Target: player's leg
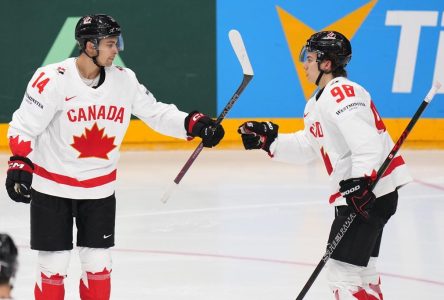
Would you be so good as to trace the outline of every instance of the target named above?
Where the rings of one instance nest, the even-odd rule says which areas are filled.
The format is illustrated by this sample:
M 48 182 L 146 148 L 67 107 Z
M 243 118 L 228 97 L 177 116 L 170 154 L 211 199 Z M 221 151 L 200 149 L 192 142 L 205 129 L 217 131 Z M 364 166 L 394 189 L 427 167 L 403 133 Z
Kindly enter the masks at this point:
M 67 275 L 67 271 L 70 258 L 70 251 L 73 247 L 72 242 L 72 226 L 73 222 L 71 206 L 71 201 L 67 199 L 52 196 L 33 191 L 31 205 L 31 249 L 39 250 L 38 257 L 38 265 L 36 283 L 34 289 L 35 300 L 60 300 L 64 299 L 64 279 Z
M 377 257 L 379 256 L 379 252 L 383 231 L 381 231 L 380 235 L 379 235 L 372 252 L 371 257 L 365 269 L 361 273 L 361 278 L 363 282 L 363 286 L 367 292 L 369 300 L 383 300 L 383 296 L 381 288 L 381 282 L 379 274 L 376 267 Z M 394 192 L 378 198 L 372 211 L 371 223 L 372 221 L 377 226 L 384 226 L 391 217 L 396 211 L 398 199 L 398 192 Z
M 71 251 L 39 251 L 38 256 L 38 273 L 34 290 L 35 300 L 60 300 L 64 299 L 65 290 L 64 289 L 64 279 L 66 276 L 70 258 Z
M 337 300 L 367 300 L 367 295 L 360 275 L 367 265 L 382 228 L 366 222 L 359 218 L 356 218 L 349 228 L 336 248 L 327 264 L 327 279 L 330 287 Z M 330 244 L 347 218 L 352 211 L 349 207 L 345 206 L 336 207 L 336 216 L 332 224 L 329 240 Z
M 83 300 L 107 300 L 110 298 L 111 282 L 110 278 L 112 266 L 111 256 L 109 248 L 114 246 L 114 237 L 115 215 L 116 200 L 114 195 L 103 199 L 89 200 L 81 200 L 77 201 L 77 213 L 76 224 L 78 229 L 77 240 L 82 270 L 82 276 L 79 287 L 80 291 L 80 298 Z
M 365 290 L 363 289 L 360 274 L 364 268 L 364 267 L 351 264 L 330 258 L 327 265 L 327 279 L 330 287 L 334 295 L 336 300 L 354 300 L 358 299 L 361 300 L 367 300 Z
M 79 286 L 80 296 L 81 300 L 107 300 L 110 298 L 111 282 L 110 278 L 112 265 L 110 250 L 102 248 L 97 248 L 79 247 L 79 253 L 82 269 L 82 275 Z
M 380 285 L 381 285 L 380 277 L 377 271 L 376 267 L 376 263 L 377 257 L 371 257 L 367 266 L 360 274 L 362 280 L 363 286 L 368 296 L 368 300 L 383 300 L 383 297 Z
M 370 218 L 367 222 L 357 217 L 351 225 L 333 253 L 331 257 L 333 259 L 328 269 L 328 275 L 329 285 L 335 294 L 337 299 L 357 299 L 374 300 L 375 291 L 379 291 L 377 300 L 382 299 L 382 292 L 380 292 L 379 279 L 376 281 L 379 276 L 376 270 L 375 265 L 371 265 L 367 268 L 371 256 L 378 257 L 383 228 L 392 215 L 395 213 L 397 204 L 397 192 L 395 191 L 377 199 L 373 208 L 370 213 Z M 336 207 L 336 216 L 330 233 L 329 242 L 334 238 L 351 211 L 347 206 Z M 350 264 L 359 268 L 350 268 Z M 335 263 L 335 260 L 341 263 Z M 356 276 L 360 277 L 359 281 Z

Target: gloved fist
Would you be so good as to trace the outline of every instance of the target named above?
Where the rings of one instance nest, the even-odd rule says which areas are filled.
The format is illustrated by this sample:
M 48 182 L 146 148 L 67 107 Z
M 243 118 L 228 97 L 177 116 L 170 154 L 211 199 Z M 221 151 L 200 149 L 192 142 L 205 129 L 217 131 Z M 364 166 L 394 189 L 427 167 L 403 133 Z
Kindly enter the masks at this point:
M 238 133 L 241 134 L 242 139 L 244 147 L 248 150 L 255 149 L 262 149 L 270 154 L 270 146 L 277 137 L 278 133 L 279 126 L 271 122 L 265 122 L 249 121 L 242 124 L 238 129 Z
M 351 178 L 346 180 L 342 180 L 339 184 L 341 188 L 339 190 L 342 196 L 346 198 L 347 205 L 352 208 L 355 212 L 365 220 L 369 220 L 369 215 L 368 211 L 372 208 L 376 199 L 375 195 L 369 189 L 371 181 L 370 177 L 362 177 L 358 178 Z
M 30 159 L 20 156 L 11 156 L 8 165 L 7 176 L 5 185 L 9 196 L 11 199 L 17 202 L 30 203 L 31 199 L 31 188 L 34 166 Z
M 185 119 L 185 128 L 188 135 L 192 138 L 196 136 L 202 138 L 203 146 L 211 148 L 217 145 L 224 136 L 225 132 L 223 128 L 220 124 L 216 126 L 216 122 L 209 117 L 197 111 L 192 111 Z

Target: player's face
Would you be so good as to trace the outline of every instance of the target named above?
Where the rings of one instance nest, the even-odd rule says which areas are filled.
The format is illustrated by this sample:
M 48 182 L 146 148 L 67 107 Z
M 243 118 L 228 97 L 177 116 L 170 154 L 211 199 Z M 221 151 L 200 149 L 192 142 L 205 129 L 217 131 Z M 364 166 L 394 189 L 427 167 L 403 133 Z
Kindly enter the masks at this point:
M 100 40 L 98 49 L 99 51 L 99 56 L 97 57 L 97 61 L 98 61 L 100 65 L 108 67 L 112 65 L 113 61 L 118 53 L 119 52 L 118 41 L 118 37 L 107 37 L 109 38 L 104 38 Z
M 320 72 L 319 68 L 324 71 L 328 72 L 331 68 L 331 62 L 328 60 L 323 60 L 319 65 L 317 61 L 316 62 L 317 56 L 318 55 L 314 52 L 307 52 L 304 59 L 303 60 L 303 64 L 305 72 L 307 79 L 311 82 L 315 84 Z
M 305 69 L 305 74 L 307 78 L 310 82 L 315 83 L 317 78 L 319 74 L 318 64 L 316 60 L 317 56 L 315 52 L 307 52 L 304 59 L 303 63 L 304 71 Z

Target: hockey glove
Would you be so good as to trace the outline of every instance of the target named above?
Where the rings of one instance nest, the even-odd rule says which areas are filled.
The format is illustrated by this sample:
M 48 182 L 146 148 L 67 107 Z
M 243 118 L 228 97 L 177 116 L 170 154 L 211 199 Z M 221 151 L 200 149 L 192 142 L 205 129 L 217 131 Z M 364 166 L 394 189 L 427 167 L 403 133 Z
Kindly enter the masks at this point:
M 220 124 L 216 126 L 216 122 L 209 117 L 197 111 L 192 111 L 185 119 L 185 128 L 188 135 L 192 138 L 197 136 L 201 138 L 204 146 L 210 148 L 216 146 L 224 136 L 225 132 L 223 128 Z
M 262 149 L 270 154 L 270 145 L 273 143 L 277 136 L 279 127 L 278 125 L 271 122 L 265 122 L 249 121 L 242 124 L 238 129 L 238 133 L 241 134 L 242 139 L 244 147 L 248 150 L 255 149 Z
M 6 189 L 10 198 L 17 202 L 30 203 L 31 199 L 31 187 L 33 175 L 34 166 L 30 159 L 20 156 L 11 156 L 8 165 L 7 176 L 5 186 L 6 184 Z
M 346 198 L 347 205 L 353 209 L 357 214 L 365 220 L 369 220 L 369 211 L 373 206 L 376 199 L 375 195 L 369 189 L 371 181 L 370 177 L 361 177 L 359 178 L 351 178 L 346 180 L 342 180 L 339 184 L 341 188 L 339 190 L 342 196 Z

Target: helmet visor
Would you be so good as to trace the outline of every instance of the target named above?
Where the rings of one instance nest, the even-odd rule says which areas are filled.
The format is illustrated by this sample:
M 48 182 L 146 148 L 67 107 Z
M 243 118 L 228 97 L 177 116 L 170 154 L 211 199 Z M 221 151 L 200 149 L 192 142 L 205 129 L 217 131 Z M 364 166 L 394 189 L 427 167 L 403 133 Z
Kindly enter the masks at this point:
M 124 41 L 122 35 L 120 35 L 118 36 L 117 47 L 119 51 L 123 51 L 124 49 Z
M 299 57 L 299 61 L 303 63 L 307 61 L 309 53 L 315 53 L 315 59 L 317 62 L 321 62 L 324 58 L 325 56 L 324 52 L 314 49 L 309 45 L 308 44 L 302 47 Z
M 105 50 L 111 48 L 109 47 L 114 47 L 114 44 L 119 52 L 124 50 L 124 43 L 122 35 L 117 35 L 119 36 L 111 36 L 100 38 L 99 42 L 97 46 L 97 50 Z M 117 39 L 115 42 L 114 38 L 118 38 Z
M 307 51 L 307 46 L 303 46 L 300 52 L 299 59 L 300 62 L 304 63 L 307 59 L 308 49 Z

